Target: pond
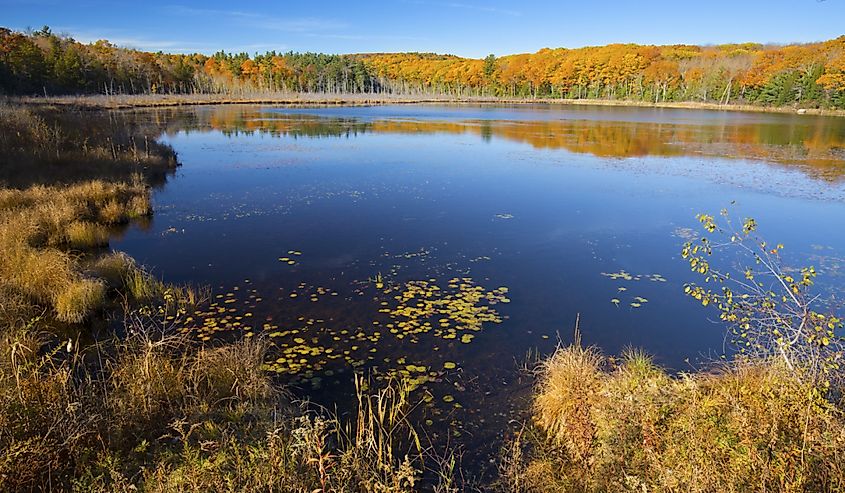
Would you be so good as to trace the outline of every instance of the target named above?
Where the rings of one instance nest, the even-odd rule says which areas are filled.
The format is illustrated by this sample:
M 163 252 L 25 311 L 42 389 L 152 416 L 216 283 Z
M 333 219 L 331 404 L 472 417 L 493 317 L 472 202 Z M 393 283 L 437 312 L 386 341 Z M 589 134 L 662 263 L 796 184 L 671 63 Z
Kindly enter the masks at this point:
M 399 105 L 300 109 L 251 106 L 222 106 L 138 111 L 138 115 L 167 126 L 160 140 L 173 146 L 183 166 L 156 194 L 153 224 L 131 229 L 113 243 L 169 282 L 209 285 L 214 297 L 181 327 L 203 341 L 264 336 L 276 347 L 269 367 L 296 392 L 331 408 L 348 397 L 354 370 L 377 380 L 401 375 L 410 380 L 423 400 L 418 422 L 433 439 L 465 444 L 470 461 L 484 462 L 498 451 L 497 435 L 526 407 L 531 382 L 520 367 L 572 340 L 577 318 L 583 342 L 615 355 L 628 346 L 643 348 L 660 364 L 678 371 L 698 369 L 730 353 L 718 315 L 683 294 L 683 284 L 697 279 L 679 255 L 682 244 L 699 230 L 695 214 L 729 208 L 736 217 L 754 216 L 769 241 L 785 243 L 788 261 L 820 269 L 819 288 L 828 294 L 841 290 L 845 227 L 845 119 L 800 115 L 615 107 L 534 105 L 507 106 Z

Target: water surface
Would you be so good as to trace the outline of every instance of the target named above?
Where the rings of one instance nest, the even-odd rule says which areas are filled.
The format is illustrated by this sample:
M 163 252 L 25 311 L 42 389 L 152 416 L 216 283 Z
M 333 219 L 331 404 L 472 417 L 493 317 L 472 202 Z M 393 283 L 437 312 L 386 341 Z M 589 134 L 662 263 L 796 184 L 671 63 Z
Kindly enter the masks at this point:
M 482 456 L 496 454 L 496 436 L 524 405 L 528 381 L 518 370 L 530 352 L 548 354 L 559 342 L 570 343 L 577 317 L 584 342 L 613 355 L 630 346 L 645 348 L 661 364 L 677 370 L 695 369 L 729 352 L 717 316 L 683 295 L 683 284 L 696 279 L 677 253 L 696 227 L 695 214 L 729 207 L 738 217 L 755 216 L 768 239 L 786 244 L 788 260 L 821 268 L 820 287 L 834 291 L 843 285 L 839 268 L 845 247 L 845 120 L 812 116 L 680 110 L 562 106 L 437 106 L 405 105 L 356 108 L 293 109 L 247 106 L 225 106 L 141 112 L 141 116 L 167 125 L 162 140 L 175 147 L 183 167 L 155 196 L 156 212 L 152 228 L 130 230 L 116 245 L 168 281 L 208 284 L 216 298 L 184 326 L 203 339 L 267 336 L 277 346 L 272 368 L 302 393 L 330 406 L 348 392 L 353 369 L 382 379 L 394 374 L 410 377 L 429 402 L 420 413 L 420 422 L 437 439 L 448 436 Z

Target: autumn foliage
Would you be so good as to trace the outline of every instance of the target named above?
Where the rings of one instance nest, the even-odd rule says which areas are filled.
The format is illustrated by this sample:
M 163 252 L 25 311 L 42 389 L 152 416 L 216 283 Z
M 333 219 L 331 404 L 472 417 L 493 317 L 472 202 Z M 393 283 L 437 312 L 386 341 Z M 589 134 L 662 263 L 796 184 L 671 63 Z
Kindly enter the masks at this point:
M 230 94 L 285 92 L 334 93 L 377 93 L 466 97 L 608 99 L 659 102 L 682 101 L 812 107 L 845 107 L 845 36 L 818 43 L 775 46 L 748 43 L 711 46 L 678 45 L 656 46 L 620 44 L 572 49 L 543 49 L 535 53 L 473 59 L 447 55 L 416 53 L 393 53 L 334 55 L 272 51 L 254 55 L 219 52 L 213 55 L 152 53 L 118 47 L 106 41 L 84 44 L 44 29 L 26 34 L 0 28 L 0 92 L 11 94 L 83 94 L 215 93 Z

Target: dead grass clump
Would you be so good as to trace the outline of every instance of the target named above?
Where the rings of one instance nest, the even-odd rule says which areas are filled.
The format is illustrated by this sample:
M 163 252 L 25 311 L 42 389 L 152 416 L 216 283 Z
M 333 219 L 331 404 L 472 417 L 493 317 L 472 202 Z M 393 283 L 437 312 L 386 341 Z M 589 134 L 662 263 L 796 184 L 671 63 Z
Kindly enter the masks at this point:
M 129 218 L 124 207 L 116 200 L 113 199 L 106 202 L 100 210 L 99 213 L 99 220 L 105 224 L 118 224 L 123 223 L 129 220 Z
M 93 311 L 102 307 L 105 302 L 105 287 L 104 283 L 98 280 L 86 279 L 80 279 L 71 283 L 62 291 L 57 296 L 54 303 L 57 319 L 64 322 L 71 323 L 79 323 L 88 318 Z
M 109 287 L 123 290 L 127 278 L 138 269 L 136 262 L 129 256 L 122 252 L 112 252 L 96 259 L 89 269 L 92 274 L 98 278 L 102 279 Z
M 75 276 L 73 259 L 65 253 L 54 249 L 37 250 L 26 244 L 23 237 L 16 235 L 13 228 L 9 227 L 9 223 L 0 223 L 0 284 L 5 284 L 8 289 L 25 294 L 38 303 L 51 304 L 67 285 L 73 281 Z
M 536 415 L 539 425 L 546 430 L 555 443 L 565 448 L 575 461 L 583 463 L 590 457 L 595 433 L 595 426 L 591 414 L 592 408 L 597 404 L 601 387 L 601 365 L 603 360 L 596 348 L 573 346 L 564 350 L 557 351 L 547 360 L 541 364 L 539 371 L 542 376 L 535 400 Z
M 110 377 L 108 383 L 110 389 L 105 397 L 107 406 L 119 427 L 137 434 L 163 430 L 174 416 L 178 415 L 190 396 L 186 392 L 186 382 L 189 374 L 188 361 L 176 350 L 180 344 L 178 340 L 169 338 L 156 341 L 143 338 L 133 338 L 119 346 L 117 356 L 109 363 Z
M 81 249 L 88 249 L 107 245 L 109 240 L 109 232 L 107 228 L 95 223 L 84 221 L 78 221 L 70 224 L 67 228 L 67 235 L 68 243 L 72 248 Z
M 267 343 L 261 340 L 249 339 L 212 349 L 202 349 L 197 355 L 191 366 L 191 384 L 199 400 L 207 405 L 229 402 L 246 402 L 251 403 L 268 401 L 275 397 L 276 392 L 263 369 L 268 348 Z
M 149 196 L 145 194 L 137 194 L 132 197 L 128 204 L 126 216 L 129 218 L 138 218 L 148 216 L 152 214 L 152 205 Z
M 85 252 L 109 244 L 109 228 L 105 225 L 150 213 L 148 191 L 138 176 L 129 183 L 111 183 L 97 180 L 68 187 L 54 187 L 36 186 L 21 190 L 3 189 L 0 193 L 0 284 L 5 290 L 28 296 L 31 302 L 53 312 L 60 321 L 78 323 L 84 320 L 105 302 L 103 285 L 92 280 L 86 280 L 82 274 Z M 130 267 L 125 259 L 112 259 L 101 264 L 110 286 L 123 289 Z M 167 287 L 158 282 L 150 296 L 163 296 Z M 80 250 L 84 256 L 70 256 L 68 249 Z M 197 293 L 178 292 L 188 298 Z M 116 280 L 118 270 L 121 280 Z

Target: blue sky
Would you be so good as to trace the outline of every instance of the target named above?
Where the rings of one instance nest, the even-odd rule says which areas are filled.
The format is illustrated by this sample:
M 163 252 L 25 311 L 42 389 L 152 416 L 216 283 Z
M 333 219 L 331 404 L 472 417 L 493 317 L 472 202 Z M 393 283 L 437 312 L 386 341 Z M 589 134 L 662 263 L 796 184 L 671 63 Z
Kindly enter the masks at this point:
M 0 26 L 21 30 L 49 25 L 57 32 L 67 33 L 84 42 L 105 38 L 119 45 L 154 51 L 212 53 L 219 50 L 255 52 L 292 50 L 337 53 L 415 51 L 446 53 L 475 57 L 537 51 L 544 47 L 575 47 L 621 42 L 652 44 L 692 43 L 701 44 L 754 41 L 768 43 L 808 42 L 833 38 L 845 34 L 845 0 L 735 0 L 565 1 L 398 0 L 390 1 L 259 1 L 255 2 L 164 0 L 111 1 L 97 0 L 0 0 Z

